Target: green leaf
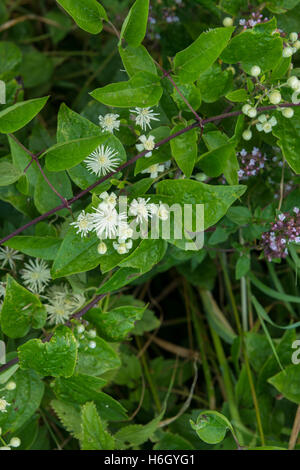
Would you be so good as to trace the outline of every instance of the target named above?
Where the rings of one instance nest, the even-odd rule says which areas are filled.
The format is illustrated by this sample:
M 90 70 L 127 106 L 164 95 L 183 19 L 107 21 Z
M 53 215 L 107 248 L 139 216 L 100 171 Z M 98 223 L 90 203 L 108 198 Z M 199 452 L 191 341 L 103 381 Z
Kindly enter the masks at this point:
M 136 268 L 120 268 L 112 275 L 110 279 L 106 282 L 98 289 L 97 294 L 101 294 L 114 292 L 137 279 L 141 274 Z
M 152 58 L 146 49 L 142 44 L 137 47 L 132 47 L 128 45 L 126 48 L 119 47 L 119 52 L 124 66 L 129 77 L 131 77 L 140 72 L 147 72 L 157 76 L 157 72 L 155 64 Z
M 98 237 L 93 233 L 88 237 L 80 237 L 80 236 L 73 227 L 70 227 L 61 245 L 53 264 L 51 272 L 53 279 L 55 279 L 73 274 L 89 271 L 97 267 L 100 263 L 101 257 L 97 250 L 99 243 Z
M 53 400 L 49 403 L 53 409 L 66 430 L 73 436 L 77 439 L 80 439 L 81 435 L 81 420 L 80 407 L 73 404 L 64 402 L 59 400 Z
M 79 114 L 72 110 L 64 103 L 62 103 L 59 109 L 57 120 L 57 142 L 60 143 L 68 142 L 74 140 L 74 136 L 77 139 L 81 139 L 91 137 L 101 136 L 102 132 L 100 127 Z
M 46 311 L 38 297 L 20 285 L 9 275 L 7 275 L 7 280 L 6 293 L 1 312 L 1 329 L 6 335 L 12 338 L 19 338 L 24 336 L 29 332 L 30 328 L 40 329 L 44 326 L 46 319 Z
M 253 65 L 257 65 L 261 68 L 262 72 L 266 72 L 275 68 L 282 57 L 282 39 L 268 31 L 264 32 L 257 32 L 257 31 L 249 29 L 237 35 L 232 39 L 227 47 L 222 53 L 221 58 L 225 63 L 234 64 L 240 62 L 244 70 L 249 74 Z
M 215 102 L 221 97 L 225 95 L 231 89 L 233 82 L 233 76 L 231 72 L 226 70 L 222 70 L 219 64 L 214 64 L 209 68 L 205 72 L 201 74 L 197 83 L 200 89 L 202 98 L 204 102 L 209 103 Z
M 11 405 L 7 407 L 7 413 L 0 413 L 0 426 L 2 430 L 2 435 L 8 432 L 13 432 L 13 433 L 24 425 L 31 417 L 39 407 L 44 393 L 44 385 L 42 381 L 35 372 L 31 370 L 27 371 L 18 370 L 13 376 L 13 380 L 16 384 L 16 388 L 10 391 L 6 389 L 1 391 L 1 398 L 4 398 Z
M 176 54 L 174 61 L 175 71 L 183 83 L 189 83 L 193 82 L 214 63 L 228 43 L 234 28 L 229 27 L 227 28 L 217 28 L 201 34 L 196 41 L 184 50 Z
M 120 36 L 120 45 L 123 39 L 132 47 L 136 47 L 140 45 L 144 38 L 146 33 L 148 19 L 149 7 L 149 0 L 136 0 L 129 12 L 123 24 Z
M 129 81 L 110 84 L 102 88 L 99 88 L 90 93 L 93 98 L 108 106 L 113 106 L 121 108 L 140 107 L 150 107 L 158 104 L 163 92 L 163 90 L 161 86 L 159 77 L 145 71 L 135 74 Z
M 177 89 L 173 88 L 172 98 L 178 106 L 179 110 L 184 111 L 191 112 L 190 108 L 189 108 L 181 95 L 183 95 L 192 107 L 194 110 L 198 110 L 201 104 L 201 94 L 200 89 L 193 84 L 180 84 L 176 78 L 177 77 L 173 77 L 175 84 L 176 82 Z M 181 94 L 177 91 L 179 90 Z
M 148 239 L 144 239 L 136 249 L 118 265 L 122 267 L 132 268 L 138 270 L 142 273 L 144 273 L 148 271 L 162 259 L 166 251 L 167 243 L 163 240 Z
M 8 161 L 0 161 L 0 186 L 7 186 L 16 182 L 22 175 L 22 174 L 18 169 Z
M 54 260 L 61 244 L 62 240 L 57 238 L 48 236 L 44 237 L 32 236 L 17 236 L 5 243 L 4 245 L 19 251 L 29 256 L 35 257 L 47 260 Z
M 187 177 L 190 177 L 193 171 L 195 163 L 197 158 L 198 150 L 197 142 L 198 136 L 196 130 L 192 130 L 175 138 L 170 142 L 172 154 L 176 162 L 179 167 Z M 179 131 L 186 127 L 184 124 L 178 124 L 172 130 L 171 134 L 174 134 Z
M 286 160 L 294 172 L 298 174 L 300 173 L 300 160 L 299 156 L 300 148 L 299 138 L 300 132 L 300 108 L 295 106 L 294 111 L 294 116 L 290 119 L 285 118 L 281 113 L 276 113 L 276 118 L 278 122 L 277 126 L 273 127 L 273 134 L 279 139 L 278 144 L 280 147 Z
M 35 163 L 31 164 L 27 170 L 25 175 L 24 170 L 30 162 L 31 158 L 25 150 L 19 145 L 8 135 L 8 138 L 12 159 L 14 167 L 18 169 L 20 173 L 26 176 L 27 181 L 29 186 L 26 194 L 33 195 L 35 186 L 37 182 L 39 175 L 39 170 Z
M 57 144 L 46 151 L 41 157 L 46 157 L 46 166 L 49 171 L 60 171 L 72 168 L 79 164 L 86 158 L 100 145 L 106 145 L 124 155 L 125 151 L 121 143 L 115 136 L 109 134 L 105 134 L 97 137 L 91 137 L 79 139 Z
M 239 89 L 230 92 L 226 94 L 226 98 L 231 101 L 234 102 L 240 102 L 244 103 L 248 98 L 248 92 L 244 89 Z
M 54 70 L 54 65 L 52 59 L 46 55 L 34 49 L 29 49 L 29 51 L 25 53 L 21 64 L 19 73 L 22 77 L 23 82 L 25 88 L 34 88 L 48 83 L 51 81 Z
M 174 434 L 169 432 L 165 432 L 159 442 L 155 444 L 154 448 L 152 449 L 157 450 L 195 450 L 195 449 L 191 443 L 178 434 Z
M 235 273 L 235 277 L 237 280 L 242 279 L 240 278 L 244 276 L 250 271 L 251 265 L 251 261 L 249 256 L 248 255 L 244 255 L 240 257 L 239 257 L 237 262 L 236 264 Z
M 129 305 L 127 306 L 121 306 L 107 312 L 103 312 L 100 308 L 95 308 L 89 311 L 85 318 L 96 327 L 99 336 L 110 342 L 120 342 L 126 339 L 128 335 L 133 329 L 137 321 L 141 319 L 145 310 L 145 307 L 138 307 Z
M 243 11 L 246 7 L 247 9 L 247 0 L 221 0 L 220 5 L 221 8 L 227 12 L 232 15 L 237 15 L 242 8 Z
M 224 216 L 231 205 L 238 198 L 246 191 L 247 187 L 242 185 L 234 186 L 210 185 L 190 180 L 165 180 L 157 184 L 157 191 L 158 195 L 164 195 L 169 196 L 171 203 L 186 204 L 190 204 L 194 205 L 199 204 L 204 204 L 205 217 L 204 218 L 204 230 L 215 224 Z
M 200 167 L 204 172 L 206 174 L 211 177 L 217 177 L 226 172 L 230 161 L 234 162 L 235 157 L 236 159 L 235 145 L 231 143 L 226 144 L 221 146 L 201 155 L 198 161 Z
M 55 331 L 49 342 L 44 343 L 39 339 L 32 339 L 18 348 L 18 355 L 21 369 L 33 369 L 43 376 L 50 376 L 57 377 L 61 376 L 65 377 L 69 377 L 73 375 L 76 363 L 77 355 L 77 349 L 76 340 L 71 330 L 64 326 L 60 326 Z
M 0 133 L 8 134 L 13 133 L 22 128 L 32 120 L 41 110 L 45 105 L 48 100 L 48 96 L 43 98 L 38 98 L 25 101 L 17 103 L 7 108 L 0 112 Z
M 22 60 L 22 54 L 19 48 L 12 42 L 0 41 L 0 79 L 6 81 L 6 82 L 14 77 L 17 73 L 18 67 Z
M 57 3 L 61 5 L 72 17 L 79 27 L 88 32 L 92 34 L 96 34 L 100 33 L 103 27 L 102 19 L 109 21 L 108 20 L 106 13 L 103 7 L 99 4 L 97 0 L 57 0 Z
M 105 431 L 101 420 L 97 412 L 96 405 L 92 402 L 90 402 L 85 404 L 82 408 L 82 412 L 81 416 L 82 420 L 82 426 L 81 447 L 82 450 L 114 450 L 114 440 L 112 436 L 106 431 Z
M 125 448 L 134 446 L 135 447 L 140 445 L 147 441 L 153 435 L 157 428 L 165 412 L 164 408 L 161 413 L 155 418 L 151 421 L 145 425 L 132 425 L 126 426 L 119 430 L 115 435 L 116 441 L 121 443 L 122 449 Z
M 80 345 L 78 351 L 78 362 L 76 368 L 76 373 L 85 374 L 95 376 L 101 375 L 107 371 L 120 367 L 121 363 L 117 353 L 115 351 L 106 341 L 101 338 L 97 337 L 92 340 L 96 343 L 96 347 L 93 349 L 89 348 L 89 340 L 85 339 L 80 341 Z
M 122 420 L 127 417 L 125 408 L 110 396 L 102 392 L 99 392 L 99 388 L 103 387 L 106 383 L 105 381 L 99 378 L 83 374 L 79 374 L 69 378 L 57 378 L 53 385 L 54 392 L 57 398 L 67 403 L 76 403 L 81 405 L 89 401 L 94 401 L 103 420 L 117 421 Z
M 198 415 L 196 423 L 190 420 L 191 427 L 195 430 L 200 439 L 209 444 L 217 444 L 223 441 L 228 429 L 234 434 L 233 428 L 229 420 L 225 416 L 220 413 L 216 411 L 211 411 L 207 410 L 202 412 Z
M 62 204 L 61 200 L 54 192 L 49 186 L 45 180 L 42 174 L 40 173 L 35 187 L 34 194 L 34 202 L 37 209 L 42 214 Z M 69 178 L 65 171 L 54 173 L 50 172 L 44 167 L 44 172 L 47 178 L 53 186 L 59 193 L 63 197 L 68 200 L 73 196 L 71 183 Z M 69 213 L 67 209 L 64 209 L 58 212 L 59 215 L 63 215 Z
M 299 365 L 291 365 L 285 368 L 285 369 L 269 379 L 268 382 L 276 388 L 280 393 L 284 395 L 285 398 L 299 405 L 300 403 L 300 391 L 299 387 L 300 375 L 300 370 Z

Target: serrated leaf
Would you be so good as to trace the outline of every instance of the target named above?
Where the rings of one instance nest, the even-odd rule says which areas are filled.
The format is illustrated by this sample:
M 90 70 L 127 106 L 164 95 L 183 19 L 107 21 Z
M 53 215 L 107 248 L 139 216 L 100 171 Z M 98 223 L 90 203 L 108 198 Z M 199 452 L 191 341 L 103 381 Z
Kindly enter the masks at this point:
M 49 403 L 53 409 L 66 430 L 73 436 L 77 439 L 80 439 L 82 430 L 81 427 L 81 420 L 80 407 L 73 404 L 64 402 L 60 400 L 53 400 Z
M 42 328 L 46 320 L 46 311 L 38 297 L 20 285 L 9 275 L 7 275 L 7 281 L 6 292 L 1 312 L 1 329 L 6 335 L 12 338 L 19 338 L 25 336 L 29 331 L 31 327 L 37 329 Z
M 18 348 L 18 355 L 21 369 L 33 369 L 43 376 L 50 376 L 57 377 L 61 376 L 65 377 L 69 377 L 73 375 L 77 358 L 77 347 L 76 340 L 71 330 L 64 326 L 60 326 L 55 331 L 49 342 L 44 343 L 39 339 L 32 339 Z
M 82 411 L 81 415 L 82 419 L 82 425 L 81 448 L 83 450 L 113 450 L 115 446 L 114 445 L 114 439 L 108 432 L 104 430 L 103 424 L 97 412 L 96 406 L 93 402 L 89 402 L 82 407 Z

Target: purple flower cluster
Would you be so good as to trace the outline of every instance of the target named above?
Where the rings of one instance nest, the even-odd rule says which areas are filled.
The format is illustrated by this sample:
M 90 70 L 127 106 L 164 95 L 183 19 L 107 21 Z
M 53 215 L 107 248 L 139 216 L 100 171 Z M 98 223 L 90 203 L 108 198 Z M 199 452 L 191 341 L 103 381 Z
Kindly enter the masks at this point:
M 256 176 L 265 166 L 266 156 L 262 154 L 259 148 L 253 147 L 252 152 L 248 152 L 243 148 L 237 155 L 241 159 L 240 169 L 238 172 L 239 180 L 243 180 L 247 179 L 252 176 Z
M 263 233 L 261 239 L 261 246 L 268 261 L 271 261 L 275 258 L 285 258 L 288 253 L 287 247 L 289 243 L 300 243 L 300 208 L 294 207 L 292 216 L 289 212 L 279 214 L 276 220 L 271 225 L 270 231 Z
M 160 37 L 159 33 L 155 33 L 154 29 L 159 17 L 159 21 L 163 21 L 169 24 L 174 23 L 179 23 L 180 19 L 177 15 L 177 9 L 185 6 L 182 0 L 175 0 L 175 4 L 171 7 L 167 7 L 165 6 L 161 8 L 159 14 L 153 10 L 156 10 L 150 5 L 149 20 L 149 30 L 148 35 L 154 35 L 155 39 L 159 39 Z
M 256 24 L 263 23 L 264 23 L 270 20 L 267 18 L 263 18 L 263 15 L 258 12 L 253 12 L 248 20 L 244 19 L 240 19 L 239 23 L 241 27 L 242 25 L 244 30 L 253 28 Z

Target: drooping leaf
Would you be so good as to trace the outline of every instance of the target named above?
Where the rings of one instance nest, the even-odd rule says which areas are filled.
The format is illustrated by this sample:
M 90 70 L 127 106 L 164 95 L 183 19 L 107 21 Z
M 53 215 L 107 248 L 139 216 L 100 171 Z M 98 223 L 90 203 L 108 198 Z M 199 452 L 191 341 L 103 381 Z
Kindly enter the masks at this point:
M 8 274 L 7 279 L 6 293 L 1 312 L 1 329 L 6 335 L 12 338 L 19 338 L 25 336 L 29 331 L 31 327 L 37 329 L 42 328 L 46 320 L 46 311 L 37 295 L 32 293 L 20 285 Z
M 88 32 L 92 34 L 97 34 L 101 31 L 103 27 L 102 20 L 108 20 L 105 10 L 97 0 L 56 0 L 72 17 L 79 27 Z

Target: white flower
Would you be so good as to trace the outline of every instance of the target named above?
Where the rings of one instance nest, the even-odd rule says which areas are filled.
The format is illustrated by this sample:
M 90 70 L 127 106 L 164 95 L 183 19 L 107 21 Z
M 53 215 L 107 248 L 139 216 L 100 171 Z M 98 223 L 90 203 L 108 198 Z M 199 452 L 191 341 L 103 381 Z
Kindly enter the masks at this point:
M 109 173 L 115 169 L 120 161 L 120 159 L 115 157 L 119 154 L 109 147 L 105 147 L 103 144 L 94 150 L 89 157 L 84 160 L 89 171 L 96 174 L 98 177 L 102 174 L 105 175 Z
M 284 214 L 279 214 L 278 218 L 280 221 L 284 221 L 286 217 Z
M 1 399 L 0 397 L 0 413 L 6 413 L 7 411 L 7 407 L 11 405 L 2 397 Z
M 143 135 L 139 137 L 139 139 L 141 142 L 141 144 L 137 144 L 136 147 L 139 152 L 143 152 L 141 151 L 146 150 L 148 151 L 145 156 L 148 157 L 152 156 L 152 151 L 154 150 L 155 146 L 155 137 L 151 135 L 148 138 L 144 135 Z
M 169 216 L 169 211 L 167 207 L 161 202 L 160 202 L 158 206 L 155 204 L 152 205 L 152 213 L 156 215 L 160 220 L 164 221 L 168 220 Z
M 134 216 L 136 217 L 136 221 L 142 223 L 143 221 L 147 221 L 150 216 L 151 218 L 152 212 L 152 205 L 148 203 L 149 199 L 145 199 L 140 197 L 138 199 L 134 199 L 131 203 L 129 209 L 129 214 Z
M 145 108 L 141 108 L 137 107 L 133 110 L 129 111 L 137 115 L 135 117 L 136 124 L 140 126 L 145 132 L 148 126 L 151 130 L 151 120 L 158 121 L 159 121 L 159 119 L 155 117 L 160 115 L 158 113 L 154 113 L 152 109 L 149 107 Z
M 114 193 L 112 192 L 110 195 L 108 192 L 104 192 L 100 194 L 100 198 L 104 201 L 97 207 L 99 208 L 101 204 L 101 207 L 103 207 L 103 203 L 111 205 L 113 207 L 115 207 L 117 202 L 117 195 Z
M 294 207 L 293 210 L 293 211 L 297 216 L 300 211 L 300 209 L 298 207 Z
M 119 240 L 125 241 L 133 236 L 133 229 L 125 222 L 119 226 L 118 232 L 118 236 Z
M 76 234 L 81 233 L 81 237 L 86 236 L 90 230 L 91 231 L 93 228 L 92 217 L 90 213 L 85 213 L 84 209 L 79 215 L 76 221 L 70 224 L 71 225 L 75 226 L 75 228 L 77 228 Z
M 113 207 L 108 204 L 99 208 L 95 209 L 96 212 L 93 215 L 93 222 L 94 228 L 99 238 L 114 238 L 116 235 L 118 226 L 123 224 L 126 219 L 126 214 L 122 213 L 123 214 L 118 214 L 117 210 Z
M 152 178 L 156 178 L 157 177 L 159 172 L 163 172 L 165 168 L 163 164 L 161 164 L 157 163 L 152 165 L 146 169 L 142 171 L 142 174 L 150 173 L 150 177 Z
M 114 129 L 119 130 L 120 124 L 119 115 L 117 114 L 107 114 L 104 116 L 99 115 L 99 122 L 100 126 L 104 132 L 106 132 L 113 133 Z
M 12 271 L 15 267 L 15 262 L 23 259 L 23 255 L 17 251 L 8 247 L 1 247 L 0 250 L 0 261 L 2 261 L 1 268 L 3 268 L 8 264 L 11 270 L 12 268 Z
M 26 287 L 34 293 L 39 293 L 43 292 L 45 288 L 49 283 L 51 279 L 50 269 L 48 267 L 47 263 L 43 260 L 36 259 L 32 260 L 32 259 L 27 263 L 24 264 L 25 268 L 20 273 L 24 283 Z
M 83 305 L 85 301 L 85 297 L 81 294 L 76 294 L 70 291 L 67 285 L 60 286 L 53 286 L 48 292 L 46 297 L 47 301 L 45 305 L 48 316 L 48 320 L 50 324 L 57 325 L 65 323 L 70 317 L 74 313 Z
M 128 253 L 128 251 L 132 248 L 133 242 L 132 244 L 132 240 L 127 241 L 129 242 L 120 241 L 119 239 L 118 243 L 116 242 L 112 243 L 114 248 L 120 255 Z
M 259 132 L 264 131 L 265 133 L 269 133 L 272 131 L 272 127 L 273 127 L 277 125 L 277 121 L 275 117 L 274 116 L 272 117 L 268 120 L 265 114 L 258 116 L 259 123 L 256 124 L 256 127 Z

